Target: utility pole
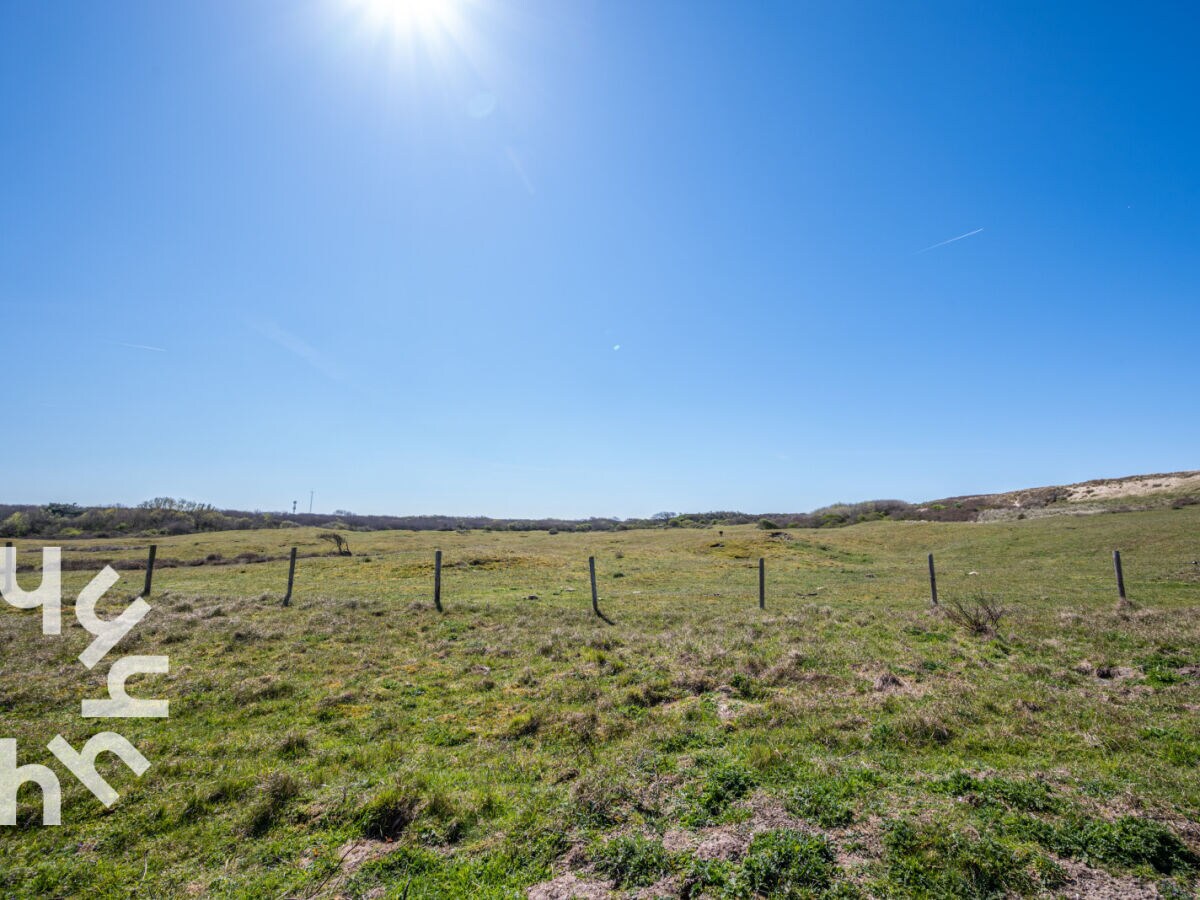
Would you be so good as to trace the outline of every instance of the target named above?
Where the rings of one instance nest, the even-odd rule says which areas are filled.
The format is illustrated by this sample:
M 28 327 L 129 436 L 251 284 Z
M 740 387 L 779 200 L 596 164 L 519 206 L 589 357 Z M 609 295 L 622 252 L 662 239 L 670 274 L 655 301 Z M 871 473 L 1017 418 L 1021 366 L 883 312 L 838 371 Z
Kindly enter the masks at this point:
M 310 515 L 312 513 L 313 497 L 314 491 L 310 490 L 310 501 L 308 511 Z

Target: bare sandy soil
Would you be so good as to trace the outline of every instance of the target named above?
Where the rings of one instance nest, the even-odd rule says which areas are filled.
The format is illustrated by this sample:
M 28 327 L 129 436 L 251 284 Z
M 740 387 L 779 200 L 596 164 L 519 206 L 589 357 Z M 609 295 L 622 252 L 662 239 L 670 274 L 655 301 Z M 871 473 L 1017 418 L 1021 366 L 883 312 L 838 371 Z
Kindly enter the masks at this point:
M 1073 502 L 1108 499 L 1113 497 L 1140 496 L 1162 493 L 1200 492 L 1200 471 L 1164 474 L 1135 476 L 1127 478 L 1096 480 L 1068 486 L 1068 501 Z

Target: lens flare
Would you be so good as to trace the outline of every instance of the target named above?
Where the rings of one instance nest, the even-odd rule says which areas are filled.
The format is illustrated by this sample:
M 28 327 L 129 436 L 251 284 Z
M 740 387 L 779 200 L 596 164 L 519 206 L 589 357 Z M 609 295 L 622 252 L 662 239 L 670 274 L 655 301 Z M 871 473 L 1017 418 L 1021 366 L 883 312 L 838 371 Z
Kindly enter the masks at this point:
M 392 32 L 399 36 L 410 35 L 421 35 L 432 37 L 452 30 L 456 17 L 457 0 L 360 0 L 356 4 L 374 27 Z

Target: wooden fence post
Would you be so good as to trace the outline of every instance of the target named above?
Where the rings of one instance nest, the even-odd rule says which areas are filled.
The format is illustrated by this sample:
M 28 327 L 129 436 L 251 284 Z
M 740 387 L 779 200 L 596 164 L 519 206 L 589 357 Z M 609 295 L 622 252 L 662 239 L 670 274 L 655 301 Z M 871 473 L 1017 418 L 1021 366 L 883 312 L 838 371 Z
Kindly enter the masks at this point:
M 938 596 L 935 567 L 934 556 L 931 552 L 928 556 L 928 563 L 931 597 L 931 606 L 935 607 L 938 606 Z
M 759 605 L 760 609 L 765 609 L 765 559 L 760 557 L 758 562 L 759 600 Z
M 14 546 L 12 541 L 6 541 L 5 546 L 4 585 L 5 592 L 11 592 L 15 584 L 16 566 L 16 555 L 15 550 L 12 554 L 13 563 L 11 567 L 8 566 L 8 550 Z
M 441 600 L 441 583 L 442 561 L 442 551 L 439 549 L 435 551 L 434 595 L 434 603 L 438 612 L 443 612 L 443 608 Z
M 600 610 L 598 603 L 598 595 L 595 566 L 595 559 L 592 555 L 589 559 L 589 571 L 593 612 L 599 618 L 608 624 L 614 624 Z
M 283 600 L 282 605 L 286 607 L 290 606 L 293 589 L 295 568 L 297 555 L 297 548 L 292 546 L 290 554 L 287 591 Z
M 1127 602 L 1126 590 L 1123 577 L 1123 573 L 1120 550 L 1113 550 L 1113 561 L 1119 597 L 1120 601 Z
M 156 555 L 156 545 L 149 545 L 143 594 L 141 595 L 144 599 L 148 599 L 151 595 L 153 574 Z

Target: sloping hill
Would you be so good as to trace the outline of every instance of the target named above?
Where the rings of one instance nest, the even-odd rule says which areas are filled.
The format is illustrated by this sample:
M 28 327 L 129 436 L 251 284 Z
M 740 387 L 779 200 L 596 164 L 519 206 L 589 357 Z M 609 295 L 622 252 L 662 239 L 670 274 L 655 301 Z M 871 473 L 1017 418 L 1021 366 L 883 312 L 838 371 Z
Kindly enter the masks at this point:
M 1137 475 L 1106 479 L 1096 479 L 1074 484 L 1023 489 L 1004 493 L 950 497 L 920 505 L 916 511 L 920 518 L 990 521 L 1051 515 L 1082 515 L 1102 512 L 1139 510 L 1171 506 L 1180 507 L 1200 502 L 1200 471 L 1192 471 Z

